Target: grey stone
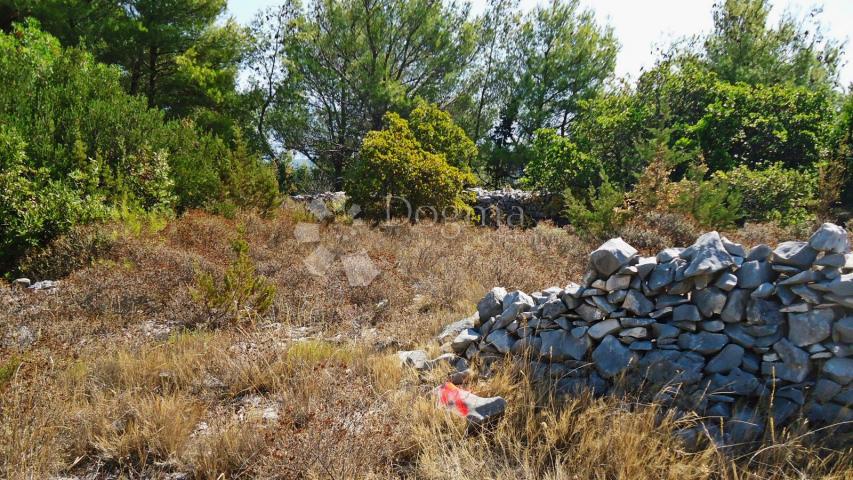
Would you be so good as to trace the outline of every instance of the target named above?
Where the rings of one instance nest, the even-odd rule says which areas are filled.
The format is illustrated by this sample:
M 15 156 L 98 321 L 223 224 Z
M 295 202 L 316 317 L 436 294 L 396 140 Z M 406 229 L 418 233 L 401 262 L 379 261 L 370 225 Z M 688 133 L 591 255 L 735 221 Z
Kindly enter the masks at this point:
M 533 304 L 533 298 L 525 295 L 526 298 L 512 303 L 507 306 L 500 315 L 496 317 L 495 324 L 491 329 L 499 329 L 504 328 L 519 318 L 519 315 L 532 309 L 534 305 Z M 505 298 L 505 304 L 507 299 L 513 294 L 508 294 Z
M 621 331 L 619 334 L 620 337 L 628 337 L 636 339 L 644 339 L 648 337 L 648 330 L 644 327 L 633 327 Z
M 502 303 L 503 309 L 505 310 L 511 306 L 519 302 L 527 305 L 532 308 L 535 307 L 535 303 L 532 297 L 523 292 L 524 291 L 516 290 L 506 294 L 503 298 Z
M 640 327 L 646 327 L 650 326 L 655 323 L 656 323 L 654 319 L 648 318 L 629 317 L 620 319 L 621 326 L 625 328 Z
M 740 288 L 750 289 L 755 288 L 764 283 L 771 282 L 774 278 L 774 273 L 769 263 L 765 261 L 752 260 L 746 262 L 737 270 L 736 275 L 738 281 L 737 286 Z
M 829 360 L 823 365 L 822 372 L 825 375 L 830 379 L 842 385 L 847 385 L 853 381 L 853 359 L 849 358 L 841 358 L 837 357 Z
M 681 321 L 691 321 L 693 322 L 700 321 L 702 317 L 701 317 L 699 309 L 694 305 L 687 304 L 675 307 L 673 314 L 672 321 L 676 322 Z
M 635 351 L 651 351 L 653 348 L 653 342 L 646 340 L 641 340 L 632 343 L 629 347 L 630 350 Z
M 780 308 L 780 312 L 787 313 L 803 313 L 807 312 L 811 310 L 811 306 L 807 303 L 799 303 L 795 304 Z
M 730 240 L 722 235 L 721 240 L 725 248 L 728 253 L 734 256 L 743 257 L 741 258 L 748 256 L 745 247 L 741 244 L 735 243 Z
M 32 281 L 28 278 L 19 278 L 15 280 L 14 279 L 13 286 L 15 287 L 23 289 L 29 288 L 32 284 Z
M 735 344 L 728 344 L 706 364 L 705 371 L 709 373 L 721 373 L 730 371 L 735 368 L 740 366 L 744 355 L 744 348 Z
M 506 401 L 501 397 L 480 397 L 468 391 L 459 389 L 459 401 L 463 402 L 467 407 L 467 412 L 466 419 L 473 424 L 478 425 L 484 424 L 495 418 L 500 417 L 506 409 Z
M 614 305 L 621 304 L 625 299 L 629 290 L 617 290 L 609 293 L 606 298 L 607 302 Z
M 607 276 L 611 275 L 630 262 L 633 257 L 637 255 L 637 250 L 628 244 L 621 237 L 608 240 L 597 249 L 590 254 L 590 263 L 600 275 Z
M 616 306 L 609 303 L 604 296 L 594 296 L 589 298 L 594 304 L 594 305 L 607 314 L 610 314 L 619 309 Z
M 726 304 L 720 315 L 721 319 L 727 323 L 735 323 L 743 320 L 750 294 L 749 290 L 741 289 L 737 288 L 729 292 Z
M 815 265 L 819 266 L 841 268 L 845 266 L 847 262 L 844 254 L 835 253 L 833 254 L 827 254 L 815 261 Z
M 402 365 L 412 367 L 418 370 L 426 370 L 429 360 L 429 358 L 426 352 L 422 350 L 414 350 L 412 351 L 398 351 L 397 355 Z
M 774 350 L 784 362 L 780 367 L 776 369 L 776 376 L 781 379 L 795 383 L 799 383 L 805 380 L 810 372 L 810 364 L 808 354 L 784 338 L 772 345 Z
M 707 320 L 709 321 L 704 321 L 700 323 L 700 328 L 705 331 L 712 332 L 720 332 L 724 331 L 726 324 L 720 320 Z
M 653 319 L 659 319 L 663 317 L 672 313 L 673 309 L 672 307 L 666 307 L 658 310 L 656 310 L 649 314 L 649 316 Z
M 788 336 L 792 343 L 800 347 L 811 345 L 819 342 L 829 337 L 832 329 L 832 325 L 835 315 L 832 309 L 817 309 L 803 313 L 792 313 L 788 315 L 788 321 L 789 325 Z
M 540 354 L 542 341 L 540 337 L 528 336 L 518 340 L 513 343 L 511 351 L 514 355 L 534 355 L 538 356 Z
M 598 340 L 621 329 L 620 321 L 616 319 L 610 319 L 601 321 L 591 326 L 588 331 L 588 335 L 592 338 Z
M 475 313 L 471 316 L 452 323 L 444 327 L 436 337 L 437 340 L 441 343 L 453 339 L 461 332 L 470 328 L 474 328 L 479 319 L 478 313 Z
M 816 382 L 813 394 L 814 396 L 819 402 L 824 403 L 829 401 L 837 394 L 841 391 L 842 387 L 841 385 L 831 380 L 821 378 Z
M 821 280 L 822 276 L 820 273 L 813 270 L 805 270 L 778 282 L 779 285 L 784 285 L 786 286 L 810 283 Z
M 672 307 L 686 303 L 689 303 L 689 299 L 681 296 L 663 294 L 656 297 L 655 302 L 655 308 L 658 309 L 669 307 Z
M 555 296 L 551 298 L 542 305 L 541 315 L 545 318 L 549 319 L 553 319 L 567 312 L 568 308 L 563 301 L 559 298 Z
M 714 284 L 718 288 L 725 291 L 731 291 L 737 284 L 738 280 L 737 276 L 733 273 L 729 272 L 723 272 L 718 278 Z
M 678 336 L 678 344 L 681 349 L 700 353 L 704 355 L 715 353 L 720 351 L 728 342 L 728 337 L 723 334 L 705 332 L 701 332 L 696 334 L 685 333 Z
M 597 308 L 590 306 L 586 304 L 582 304 L 575 309 L 575 310 L 581 317 L 584 321 L 589 322 L 595 322 L 601 320 L 605 317 L 604 312 L 603 312 Z
M 641 279 L 645 279 L 654 269 L 658 263 L 656 257 L 639 257 L 638 262 L 635 266 L 637 272 L 637 276 Z
M 743 327 L 738 324 L 727 324 L 724 331 L 734 343 L 746 348 L 752 348 L 755 343 L 755 338 L 744 331 Z
M 600 375 L 605 378 L 611 378 L 621 373 L 637 361 L 637 355 L 620 343 L 615 337 L 608 335 L 601 342 L 592 353 L 592 358 Z
M 771 260 L 774 264 L 796 267 L 802 270 L 809 268 L 815 260 L 817 255 L 817 251 L 811 247 L 805 242 L 795 241 L 781 242 L 772 253 Z
M 765 299 L 769 297 L 773 294 L 775 287 L 773 284 L 768 282 L 762 284 L 753 291 L 750 295 L 751 298 Z
M 492 317 L 500 314 L 503 310 L 503 300 L 507 293 L 506 289 L 499 287 L 495 287 L 487 293 L 485 297 L 478 302 L 477 309 L 481 321 L 485 321 Z
M 493 331 L 486 337 L 486 341 L 495 347 L 497 351 L 504 354 L 509 353 L 515 341 L 512 337 L 511 334 L 504 329 L 500 329 Z
M 727 374 L 718 373 L 711 376 L 709 388 L 712 393 L 745 396 L 751 395 L 760 387 L 760 380 L 754 375 L 744 371 L 739 368 L 734 368 Z
M 690 262 L 684 272 L 684 276 L 688 278 L 699 275 L 713 273 L 726 269 L 734 265 L 734 261 L 731 255 L 726 249 L 718 232 L 714 231 L 703 234 L 698 238 L 694 244 L 682 253 L 682 257 L 690 259 Z
M 630 285 L 632 278 L 630 275 L 613 275 L 607 279 L 605 286 L 605 291 L 611 292 L 617 290 L 622 290 L 627 289 Z
M 666 248 L 657 254 L 656 259 L 658 264 L 667 263 L 675 259 L 680 257 L 685 248 Z
M 623 303 L 622 308 L 637 315 L 643 316 L 651 313 L 654 309 L 654 304 L 640 292 L 636 290 L 629 290 Z
M 460 353 L 465 351 L 471 343 L 479 341 L 481 337 L 480 333 L 476 330 L 472 328 L 467 328 L 459 333 L 451 342 L 451 347 L 454 352 Z
M 586 335 L 590 327 L 586 326 L 580 326 L 578 327 L 572 328 L 570 331 L 571 335 L 576 338 L 581 338 L 585 335 Z
M 579 298 L 583 292 L 584 288 L 577 284 L 572 282 L 571 282 L 563 289 L 564 295 L 568 295 L 574 298 Z
M 743 406 L 735 411 L 731 419 L 726 423 L 728 430 L 728 435 L 732 444 L 736 445 L 740 445 L 753 442 L 759 440 L 765 428 L 764 422 L 760 420 L 757 412 L 753 407 Z
M 853 296 L 853 274 L 845 274 L 829 282 L 828 288 L 832 293 L 840 297 L 848 297 Z
M 588 336 L 577 338 L 564 330 L 555 330 L 541 333 L 540 337 L 542 341 L 541 348 L 541 355 L 555 361 L 562 361 L 571 359 L 578 360 L 582 360 L 591 346 L 591 342 Z
M 747 322 L 752 324 L 763 325 L 778 325 L 784 321 L 784 314 L 779 311 L 781 307 L 777 302 L 760 299 L 751 299 L 748 305 L 746 313 Z
M 811 248 L 815 250 L 820 251 L 841 254 L 849 252 L 849 243 L 847 233 L 845 229 L 837 225 L 830 223 L 824 223 L 818 230 L 813 233 L 808 242 Z
M 653 291 L 659 290 L 673 282 L 675 271 L 677 265 L 673 262 L 669 262 L 667 263 L 660 263 L 654 268 L 647 281 L 648 288 Z
M 760 372 L 760 359 L 756 355 L 746 351 L 743 358 L 741 367 L 744 371 L 752 373 L 756 373 Z
M 669 338 L 672 339 L 677 338 L 681 332 L 677 327 L 667 324 L 656 323 L 652 325 L 652 329 L 655 337 L 658 341 Z
M 727 298 L 726 294 L 719 289 L 713 287 L 695 291 L 693 294 L 693 301 L 696 305 L 701 313 L 705 317 L 710 317 L 721 313 L 725 305 Z
M 759 244 L 751 249 L 749 253 L 745 258 L 746 261 L 763 260 L 767 259 L 772 253 L 772 248 L 765 244 Z
M 776 295 L 779 299 L 784 305 L 789 305 L 798 300 L 797 296 L 793 292 L 790 288 L 784 286 L 776 285 Z
M 837 342 L 853 343 L 853 317 L 847 317 L 843 318 L 835 323 L 833 329 L 833 340 Z
M 807 302 L 813 304 L 818 304 L 822 303 L 823 299 L 822 295 L 818 292 L 806 285 L 796 285 L 790 288 L 792 293 L 798 296 Z

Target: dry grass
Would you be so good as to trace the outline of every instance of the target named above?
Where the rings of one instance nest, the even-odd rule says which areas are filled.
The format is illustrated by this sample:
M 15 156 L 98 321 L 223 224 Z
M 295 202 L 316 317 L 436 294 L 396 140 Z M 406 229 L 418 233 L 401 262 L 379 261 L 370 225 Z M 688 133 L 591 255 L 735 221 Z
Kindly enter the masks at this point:
M 468 432 L 460 421 L 435 407 L 429 391 L 443 379 L 441 370 L 422 376 L 399 366 L 394 351 L 421 346 L 439 354 L 432 337 L 442 326 L 469 314 L 482 293 L 496 284 L 530 291 L 579 278 L 592 245 L 549 225 L 525 231 L 464 228 L 456 236 L 454 226 L 422 225 L 380 229 L 349 221 L 319 225 L 323 245 L 338 256 L 365 251 L 382 272 L 369 287 L 351 287 L 339 261 L 323 277 L 310 274 L 302 262 L 318 245 L 294 240 L 295 224 L 311 219 L 301 207 L 290 206 L 272 221 L 245 214 L 234 221 L 195 212 L 156 228 L 102 227 L 110 246 L 92 263 L 73 258 L 72 248 L 57 248 L 37 258 L 41 266 L 51 265 L 50 255 L 62 255 L 61 265 L 86 265 L 65 278 L 57 294 L 32 294 L 0 288 L 0 447 L 0 478 L 31 478 L 65 475 L 157 477 L 180 472 L 195 478 L 695 478 L 846 478 L 851 474 L 851 450 L 829 452 L 792 432 L 782 433 L 761 452 L 738 457 L 707 448 L 687 453 L 671 432 L 694 419 L 677 419 L 635 399 L 556 399 L 531 387 L 523 373 L 511 368 L 468 386 L 479 394 L 506 396 L 510 409 L 501 421 L 484 432 Z M 253 323 L 208 330 L 195 327 L 205 313 L 189 296 L 198 267 L 220 276 L 233 258 L 229 244 L 239 223 L 245 227 L 254 264 L 278 289 L 273 307 Z M 730 236 L 750 240 L 773 234 L 755 227 Z M 656 235 L 634 225 L 633 234 L 652 238 Z M 682 226 L 673 223 L 673 235 L 682 235 Z M 28 331 L 34 342 L 23 341 Z

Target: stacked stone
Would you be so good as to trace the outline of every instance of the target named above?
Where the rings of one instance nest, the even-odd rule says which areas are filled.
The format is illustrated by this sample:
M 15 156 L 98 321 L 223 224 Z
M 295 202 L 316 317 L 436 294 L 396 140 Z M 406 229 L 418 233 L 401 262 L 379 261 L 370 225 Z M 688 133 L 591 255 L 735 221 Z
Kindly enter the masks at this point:
M 844 228 L 826 223 L 807 242 L 789 241 L 772 248 L 762 244 L 748 250 L 715 232 L 705 233 L 689 248 L 668 248 L 651 257 L 643 256 L 620 238 L 609 240 L 589 255 L 590 268 L 581 282 L 531 293 L 494 288 L 477 304 L 477 315 L 452 325 L 443 332 L 447 350 L 470 362 L 476 358 L 485 366 L 508 355 L 530 363 L 535 379 L 553 382 L 558 394 L 573 394 L 587 389 L 598 395 L 631 385 L 649 390 L 664 404 L 690 409 L 715 421 L 704 426 L 718 442 L 733 444 L 758 439 L 769 415 L 778 427 L 802 415 L 811 422 L 824 425 L 853 420 L 853 259 Z
M 511 224 L 508 226 L 521 226 L 519 214 L 523 214 L 527 222 L 531 221 L 536 222 L 547 219 L 556 219 L 552 212 L 554 195 L 509 188 L 498 190 L 487 190 L 480 188 L 472 188 L 465 191 L 475 194 L 476 199 L 475 206 L 483 216 L 482 221 L 484 225 Z

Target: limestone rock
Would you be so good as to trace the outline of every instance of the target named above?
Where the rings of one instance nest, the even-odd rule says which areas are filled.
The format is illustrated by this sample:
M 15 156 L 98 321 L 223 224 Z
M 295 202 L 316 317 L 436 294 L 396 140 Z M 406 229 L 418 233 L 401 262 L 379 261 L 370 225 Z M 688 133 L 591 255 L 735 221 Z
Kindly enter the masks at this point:
M 611 378 L 616 376 L 624 371 L 637 361 L 637 355 L 611 335 L 607 335 L 593 352 L 592 357 L 598 371 L 603 378 Z
M 847 253 L 849 249 L 848 235 L 845 229 L 837 225 L 830 223 L 824 223 L 818 230 L 813 233 L 808 242 L 809 246 L 815 250 L 820 251 L 840 254 Z
M 610 276 L 624 266 L 628 264 L 633 257 L 637 255 L 638 251 L 628 244 L 620 237 L 618 238 L 610 239 L 590 254 L 590 263 L 597 272 L 604 276 Z

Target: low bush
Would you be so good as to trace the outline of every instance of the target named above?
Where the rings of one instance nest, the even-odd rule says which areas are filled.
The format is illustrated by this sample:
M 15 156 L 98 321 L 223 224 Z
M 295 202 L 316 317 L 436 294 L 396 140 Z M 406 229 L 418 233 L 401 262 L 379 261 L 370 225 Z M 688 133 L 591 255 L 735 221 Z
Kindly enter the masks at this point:
M 245 232 L 240 228 L 237 239 L 232 240 L 231 248 L 236 256 L 234 261 L 226 270 L 221 282 L 216 281 L 210 272 L 198 272 L 196 276 L 196 286 L 192 292 L 193 298 L 208 310 L 208 322 L 213 326 L 218 326 L 224 323 L 240 323 L 254 320 L 265 313 L 272 305 L 276 291 L 275 286 L 264 277 L 257 274 L 256 269 L 248 254 L 249 245 L 245 239 Z
M 599 187 L 589 186 L 585 198 L 575 197 L 570 188 L 564 191 L 564 215 L 574 228 L 581 233 L 596 238 L 601 238 L 613 235 L 627 218 L 628 212 L 623 207 L 625 196 L 623 192 L 609 182 L 606 176 L 602 174 L 603 180 Z
M 367 216 L 378 217 L 385 213 L 386 197 L 391 195 L 405 198 L 409 205 L 396 201 L 392 202 L 392 214 L 412 216 L 421 208 L 433 208 L 437 211 L 430 213 L 420 212 L 431 216 L 435 214 L 444 217 L 471 213 L 471 209 L 465 201 L 463 191 L 466 186 L 475 183 L 472 173 L 449 164 L 444 153 L 436 153 L 426 150 L 411 128 L 409 122 L 392 111 L 384 116 L 385 127 L 381 130 L 369 132 L 365 137 L 357 158 L 346 171 L 345 189 L 352 201 L 360 206 Z
M 529 187 L 550 192 L 561 192 L 569 189 L 574 197 L 584 196 L 589 185 L 599 185 L 600 179 L 601 164 L 597 161 L 580 150 L 577 145 L 565 137 L 558 135 L 555 130 L 543 129 L 536 132 L 530 159 L 525 169 L 525 178 L 524 183 Z
M 740 166 L 726 172 L 716 172 L 713 176 L 713 180 L 723 182 L 728 185 L 741 196 L 742 208 L 746 219 L 750 221 L 777 221 L 783 226 L 799 224 L 810 221 L 812 214 L 817 205 L 818 172 L 811 170 L 800 170 L 785 168 L 780 162 L 763 169 L 751 169 L 745 166 Z

